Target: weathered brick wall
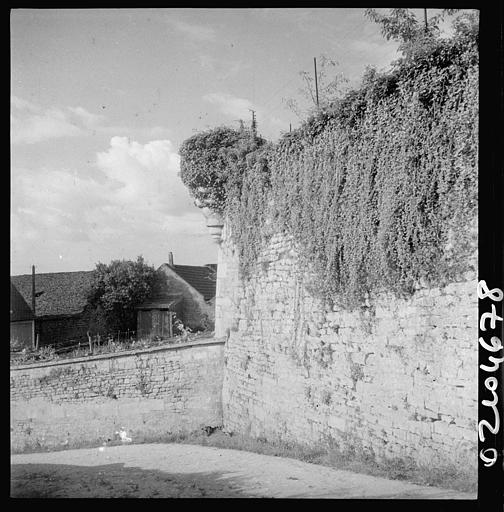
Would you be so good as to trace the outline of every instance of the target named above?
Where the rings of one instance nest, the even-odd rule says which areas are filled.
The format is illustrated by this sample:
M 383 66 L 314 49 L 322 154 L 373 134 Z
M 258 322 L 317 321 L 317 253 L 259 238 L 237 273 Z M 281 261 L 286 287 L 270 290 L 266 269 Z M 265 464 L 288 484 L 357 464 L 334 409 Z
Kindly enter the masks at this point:
M 227 429 L 264 437 L 317 445 L 333 442 L 342 447 L 350 445 L 359 446 L 374 453 L 377 458 L 411 457 L 418 462 L 441 467 L 448 462 L 475 473 L 477 452 L 477 336 L 476 253 L 470 263 L 471 270 L 458 282 L 432 289 L 419 289 L 409 300 L 383 295 L 374 298 L 364 310 L 352 312 L 336 307 L 327 309 L 307 292 L 305 285 L 306 275 L 299 267 L 292 243 L 285 236 L 275 235 L 258 263 L 255 277 L 245 285 L 239 280 L 236 256 L 225 232 L 220 250 L 217 287 L 216 335 L 228 335 L 223 392 L 224 425 Z
M 149 439 L 175 432 L 189 431 L 206 426 L 217 426 L 222 424 L 222 410 L 221 399 L 224 343 L 217 338 L 188 344 L 153 348 L 126 354 L 111 354 L 36 365 L 11 368 L 11 444 L 14 451 L 39 447 L 53 448 L 67 444 L 92 443 L 114 438 L 114 433 L 123 427 L 133 440 Z

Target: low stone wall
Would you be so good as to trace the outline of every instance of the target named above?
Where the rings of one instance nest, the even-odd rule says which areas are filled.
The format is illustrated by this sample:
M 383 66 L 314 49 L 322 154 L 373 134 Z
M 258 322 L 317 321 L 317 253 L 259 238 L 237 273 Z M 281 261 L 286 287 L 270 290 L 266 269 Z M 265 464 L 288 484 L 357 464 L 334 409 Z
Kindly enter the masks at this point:
M 438 467 L 455 465 L 476 475 L 477 451 L 477 359 L 478 355 L 476 253 L 471 263 L 472 267 L 461 280 L 442 287 L 418 290 L 409 300 L 385 295 L 376 296 L 364 310 L 351 312 L 337 307 L 327 308 L 309 294 L 305 285 L 306 277 L 298 262 L 291 240 L 276 234 L 259 260 L 254 278 L 245 284 L 239 279 L 236 255 L 230 242 L 223 241 L 220 251 L 217 290 L 216 333 L 228 336 L 223 393 L 224 428 L 271 440 L 278 439 L 323 447 L 333 442 L 340 447 L 360 447 L 380 458 L 412 458 L 418 463 Z
M 191 343 L 152 348 L 140 351 L 104 355 L 32 365 L 12 367 L 10 372 L 11 390 L 11 449 L 15 451 L 104 442 L 115 437 L 115 432 L 124 429 L 133 440 L 153 439 L 177 432 L 187 432 L 206 426 L 222 425 L 222 405 L 221 400 L 224 342 L 215 338 Z

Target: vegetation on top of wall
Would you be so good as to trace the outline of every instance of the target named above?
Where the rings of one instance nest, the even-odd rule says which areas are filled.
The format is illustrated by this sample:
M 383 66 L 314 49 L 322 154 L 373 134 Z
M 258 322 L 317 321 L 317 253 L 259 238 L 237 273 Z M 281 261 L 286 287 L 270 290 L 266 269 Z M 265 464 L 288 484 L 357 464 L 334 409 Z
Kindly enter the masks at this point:
M 233 190 L 235 194 L 239 193 L 241 180 L 246 168 L 246 156 L 263 145 L 266 141 L 250 131 L 245 129 L 237 130 L 223 126 L 197 134 L 184 141 L 179 151 L 181 158 L 180 176 L 183 182 L 188 188 L 198 206 L 205 206 L 219 213 L 224 212 L 229 190 Z
M 300 128 L 283 136 L 277 144 L 250 145 L 237 175 L 232 166 L 223 173 L 239 178 L 239 184 L 223 187 L 222 203 L 238 250 L 243 277 L 250 276 L 256 267 L 257 257 L 272 229 L 281 230 L 293 235 L 300 252 L 301 262 L 314 270 L 316 290 L 326 299 L 337 298 L 349 306 L 357 305 L 372 291 L 389 290 L 398 294 L 411 293 L 418 283 L 449 280 L 467 270 L 468 258 L 475 245 L 469 227 L 476 217 L 477 200 L 478 112 L 478 49 L 476 16 L 463 14 L 454 24 L 454 35 L 448 40 L 424 32 L 414 40 L 404 40 L 401 46 L 403 55 L 386 74 L 368 69 L 359 88 L 314 113 Z M 187 151 L 182 156 L 182 167 L 192 162 Z

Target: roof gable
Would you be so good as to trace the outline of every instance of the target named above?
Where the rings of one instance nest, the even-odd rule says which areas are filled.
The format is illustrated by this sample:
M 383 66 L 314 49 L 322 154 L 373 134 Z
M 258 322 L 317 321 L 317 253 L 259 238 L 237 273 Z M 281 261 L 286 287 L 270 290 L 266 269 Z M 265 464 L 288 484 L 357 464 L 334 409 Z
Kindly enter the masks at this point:
M 177 265 L 171 266 L 167 265 L 173 270 L 190 285 L 200 293 L 202 294 L 205 300 L 210 300 L 216 296 L 216 264 L 215 269 L 209 266 L 199 266 Z
M 36 304 L 35 309 L 36 317 L 62 315 L 70 315 L 82 312 L 87 303 L 87 292 L 93 280 L 94 271 L 81 271 L 79 272 L 43 273 L 35 274 Z M 11 276 L 11 282 L 19 292 L 27 304 L 31 304 L 32 284 L 32 277 L 30 273 L 25 275 L 15 276 Z
M 31 309 L 27 302 L 13 284 L 11 281 L 10 302 L 10 322 L 32 320 L 33 318 L 33 314 Z

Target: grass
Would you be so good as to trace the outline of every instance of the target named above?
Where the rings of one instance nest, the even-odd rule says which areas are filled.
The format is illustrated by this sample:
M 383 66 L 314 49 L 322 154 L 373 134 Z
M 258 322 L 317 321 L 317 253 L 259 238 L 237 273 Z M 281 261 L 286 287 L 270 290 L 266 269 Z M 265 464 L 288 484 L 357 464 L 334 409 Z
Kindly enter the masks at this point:
M 343 449 L 329 443 L 325 446 L 312 447 L 296 443 L 256 438 L 241 434 L 228 434 L 217 428 L 210 433 L 203 429 L 187 433 L 168 433 L 156 436 L 148 435 L 134 437 L 134 444 L 159 443 L 174 443 L 198 445 L 226 449 L 246 451 L 271 456 L 289 458 L 342 470 L 395 480 L 401 480 L 416 484 L 457 490 L 463 492 L 476 492 L 477 488 L 476 474 L 451 465 L 441 466 L 437 464 L 430 466 L 416 464 L 413 459 L 405 458 L 378 459 L 371 453 L 355 446 Z M 27 453 L 65 450 L 100 446 L 102 442 L 84 442 L 80 441 L 54 447 L 44 447 L 40 445 L 27 445 L 22 452 Z M 119 438 L 108 440 L 107 446 L 121 445 Z
M 195 444 L 226 449 L 240 450 L 272 456 L 292 458 L 306 462 L 343 470 L 395 480 L 403 480 L 421 485 L 452 489 L 464 492 L 476 492 L 477 488 L 476 473 L 465 472 L 453 465 L 436 466 L 418 465 L 413 459 L 405 458 L 377 459 L 373 454 L 358 448 L 341 449 L 333 445 L 315 447 L 282 441 L 268 441 L 263 438 L 253 438 L 241 434 L 227 435 L 219 429 L 208 435 L 203 432 L 193 432 L 189 434 L 175 434 L 156 442 L 171 442 L 187 444 Z
M 42 362 L 50 362 L 58 360 L 86 357 L 91 357 L 96 355 L 146 349 L 158 346 L 179 344 L 198 340 L 206 338 L 212 334 L 208 331 L 201 331 L 195 333 L 179 335 L 169 338 L 144 338 L 136 339 L 132 337 L 126 340 L 120 341 L 105 341 L 99 346 L 96 342 L 91 349 L 87 343 L 82 343 L 77 345 L 56 347 L 52 346 L 44 346 L 37 349 L 26 349 L 22 351 L 18 350 L 10 353 L 10 367 L 21 365 L 36 364 Z

